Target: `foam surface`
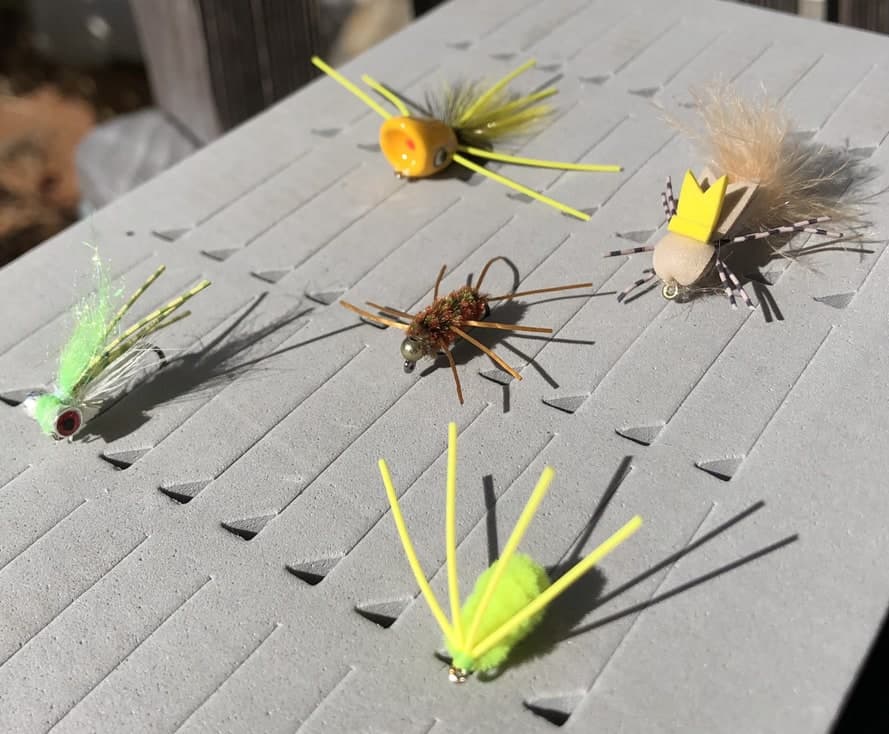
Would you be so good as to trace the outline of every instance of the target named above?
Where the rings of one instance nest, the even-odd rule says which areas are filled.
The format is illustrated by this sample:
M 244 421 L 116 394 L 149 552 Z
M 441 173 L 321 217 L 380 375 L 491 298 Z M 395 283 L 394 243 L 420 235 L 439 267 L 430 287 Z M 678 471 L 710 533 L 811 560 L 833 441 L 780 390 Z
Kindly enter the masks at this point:
M 754 92 L 761 84 L 784 100 L 800 128 L 827 145 L 850 147 L 873 171 L 867 195 L 889 186 L 888 38 L 727 3 L 589 0 L 454 0 L 342 70 L 354 80 L 365 72 L 415 97 L 438 76 L 501 75 L 532 55 L 540 65 L 518 82 L 523 90 L 559 77 L 561 116 L 522 150 L 530 156 L 624 164 L 621 175 L 503 168 L 506 174 L 595 215 L 584 224 L 476 177 L 406 183 L 396 180 L 376 149 L 377 119 L 335 83 L 323 78 L 146 185 L 0 271 L 0 396 L 11 403 L 48 381 L 90 256 L 81 239 L 95 241 L 129 290 L 162 262 L 169 270 L 137 309 L 141 314 L 204 276 L 215 284 L 193 301 L 193 315 L 164 333 L 163 349 L 181 357 L 102 414 L 81 441 L 52 443 L 18 408 L 0 405 L 0 731 L 393 732 L 550 731 L 556 721 L 567 731 L 814 732 L 828 729 L 878 628 L 889 594 L 885 571 L 889 413 L 886 409 L 889 209 L 875 197 L 866 243 L 765 266 L 756 312 L 733 311 L 719 294 L 679 305 L 652 292 L 623 306 L 613 297 L 651 262 L 647 255 L 604 259 L 601 253 L 657 236 L 663 180 L 702 163 L 658 116 L 657 104 L 682 111 L 690 85 L 721 75 Z M 540 632 L 496 681 L 449 685 L 436 627 L 403 559 L 375 462 L 386 456 L 422 563 L 443 600 L 446 425 L 459 422 L 458 538 L 463 591 L 503 543 L 545 463 L 557 468 L 556 482 L 521 547 L 549 567 L 592 548 L 637 512 L 647 521 L 640 532 L 552 607 Z M 554 327 L 555 340 L 484 335 L 524 379 L 512 381 L 467 344 L 455 350 L 467 403 L 459 408 L 447 365 L 405 376 L 394 329 L 378 330 L 335 303 L 340 296 L 411 310 L 427 303 L 438 267 L 450 265 L 443 287 L 454 288 L 498 254 L 514 261 L 525 289 L 591 279 L 595 297 L 535 298 L 504 307 L 498 320 Z M 512 273 L 495 266 L 486 285 L 494 292 L 510 288 Z

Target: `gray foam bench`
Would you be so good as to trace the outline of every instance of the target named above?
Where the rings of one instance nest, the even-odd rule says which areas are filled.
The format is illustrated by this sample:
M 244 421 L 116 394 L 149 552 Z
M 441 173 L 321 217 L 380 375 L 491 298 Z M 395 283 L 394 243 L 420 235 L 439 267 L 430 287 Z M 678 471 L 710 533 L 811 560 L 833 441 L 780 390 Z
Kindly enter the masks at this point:
M 886 207 L 873 198 L 866 245 L 771 264 L 764 273 L 777 309 L 732 312 L 719 296 L 676 305 L 654 293 L 623 306 L 612 295 L 636 277 L 644 257 L 602 259 L 626 235 L 644 241 L 660 225 L 662 180 L 699 163 L 690 146 L 659 119 L 655 103 L 682 111 L 690 86 L 721 74 L 749 92 L 767 86 L 817 142 L 849 148 L 872 169 L 867 194 L 887 187 L 889 42 L 882 37 L 727 3 L 588 0 L 456 1 L 442 7 L 343 69 L 353 79 L 365 71 L 412 96 L 439 75 L 499 75 L 533 55 L 539 66 L 522 83 L 537 85 L 559 75 L 561 116 L 525 148 L 535 156 L 622 162 L 624 174 L 603 175 L 521 170 L 516 178 L 596 214 L 585 224 L 478 180 L 397 181 L 375 149 L 378 120 L 330 80 L 320 80 L 0 271 L 0 395 L 11 404 L 49 379 L 79 282 L 90 270 L 84 239 L 99 243 L 116 276 L 132 289 L 161 262 L 169 269 L 140 306 L 150 309 L 205 276 L 215 284 L 193 302 L 193 315 L 166 333 L 162 347 L 179 358 L 95 420 L 89 440 L 54 444 L 18 408 L 0 404 L 0 730 L 9 731 L 405 732 L 564 731 L 813 732 L 828 729 L 878 628 L 887 600 L 886 385 Z M 444 455 L 448 420 L 460 427 L 458 534 L 463 592 L 504 540 L 544 464 L 557 468 L 555 484 L 522 547 L 550 567 L 600 541 L 636 512 L 646 519 L 643 529 L 557 606 L 521 658 L 494 682 L 448 685 L 437 630 L 402 557 L 375 463 L 388 458 L 421 560 L 439 594 L 444 590 Z M 373 300 L 408 309 L 426 302 L 439 264 L 450 264 L 444 287 L 454 287 L 500 253 L 512 258 L 527 288 L 589 278 L 599 296 L 529 300 L 522 321 L 556 328 L 556 340 L 498 339 L 492 344 L 525 378 L 506 384 L 483 355 L 457 349 L 467 402 L 458 408 L 448 369 L 403 375 L 396 334 L 361 323 L 335 300 Z M 509 286 L 512 274 L 492 270 L 490 289 Z

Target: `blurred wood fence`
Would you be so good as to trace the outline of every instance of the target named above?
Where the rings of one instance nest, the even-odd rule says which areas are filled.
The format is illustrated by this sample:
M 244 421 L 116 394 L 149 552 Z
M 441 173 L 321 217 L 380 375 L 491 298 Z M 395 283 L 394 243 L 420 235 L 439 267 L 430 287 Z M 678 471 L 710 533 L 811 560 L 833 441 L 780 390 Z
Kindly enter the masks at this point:
M 744 3 L 812 17 L 818 17 L 845 25 L 878 32 L 889 33 L 889 0 L 735 0 Z
M 157 0 L 130 0 L 139 32 L 153 91 L 160 107 L 202 144 L 254 115 L 306 83 L 318 73 L 308 60 L 313 53 L 327 53 L 335 36 L 347 16 L 342 9 L 352 7 L 346 0 Z M 889 33 L 889 0 L 733 0 L 767 8 Z M 411 0 L 417 15 L 437 5 L 440 0 Z M 405 3 L 410 0 L 375 0 L 379 5 Z
M 843 24 L 884 33 L 889 33 L 889 0 L 839 0 L 836 20 Z

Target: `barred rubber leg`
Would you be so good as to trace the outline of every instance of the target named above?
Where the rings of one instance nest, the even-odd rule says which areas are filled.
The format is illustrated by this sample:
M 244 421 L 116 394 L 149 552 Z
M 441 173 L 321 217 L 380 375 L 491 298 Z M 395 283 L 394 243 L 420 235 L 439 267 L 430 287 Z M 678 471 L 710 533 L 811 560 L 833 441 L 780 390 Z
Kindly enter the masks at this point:
M 656 276 L 654 269 L 647 269 L 643 271 L 645 277 L 639 279 L 619 293 L 617 297 L 618 302 L 622 302 L 633 290 L 653 280 Z
M 721 265 L 724 272 L 730 280 L 733 287 L 748 308 L 752 310 L 755 309 L 755 306 L 736 276 L 724 262 L 717 260 Z
M 725 267 L 721 260 L 718 257 L 715 261 L 716 267 L 719 277 L 721 283 L 724 288 L 725 293 L 730 302 L 733 311 L 737 309 L 737 303 L 732 289 L 729 284 L 724 268 Z
M 805 227 L 797 231 L 800 231 L 838 239 L 844 237 L 846 233 L 826 230 L 821 228 L 809 227 Z
M 643 246 L 619 250 L 610 251 L 603 255 L 603 257 L 610 257 L 628 255 L 641 253 L 654 251 L 655 247 L 653 246 Z
M 671 177 L 667 175 L 666 182 L 666 200 L 669 206 L 666 212 L 668 219 L 676 214 L 678 205 L 674 195 L 672 184 Z
M 733 244 L 761 239 L 780 234 L 788 234 L 800 232 L 806 232 L 836 238 L 844 237 L 844 233 L 837 232 L 833 232 L 820 228 L 812 227 L 811 225 L 829 221 L 830 217 L 825 216 L 804 220 L 788 225 L 767 229 L 762 231 L 719 240 L 711 244 L 718 245 Z
M 671 209 L 669 204 L 666 191 L 662 191 L 661 194 L 662 205 L 664 209 L 665 215 L 668 220 L 671 218 Z

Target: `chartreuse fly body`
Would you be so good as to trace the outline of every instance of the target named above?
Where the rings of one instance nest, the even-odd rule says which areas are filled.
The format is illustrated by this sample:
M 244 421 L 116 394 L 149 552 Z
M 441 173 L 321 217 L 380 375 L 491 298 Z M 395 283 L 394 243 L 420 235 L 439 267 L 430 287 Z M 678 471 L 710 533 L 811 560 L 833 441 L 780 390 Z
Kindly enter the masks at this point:
M 165 270 L 161 265 L 124 304 L 115 310 L 115 300 L 103 262 L 95 249 L 93 257 L 95 289 L 74 308 L 75 325 L 72 334 L 62 350 L 52 392 L 28 396 L 23 406 L 37 422 L 44 433 L 56 439 L 74 436 L 88 420 L 99 412 L 104 402 L 118 393 L 142 368 L 142 357 L 158 350 L 146 340 L 152 334 L 188 316 L 190 312 L 177 312 L 182 305 L 210 285 L 209 281 L 203 280 L 191 289 L 122 331 L 117 328 L 126 313 Z
M 479 576 L 472 593 L 461 607 L 456 555 L 456 456 L 457 426 L 451 422 L 449 429 L 446 504 L 446 558 L 451 620 L 447 618 L 430 586 L 420 565 L 401 513 L 395 489 L 385 460 L 379 459 L 379 467 L 397 529 L 409 564 L 422 593 L 442 633 L 452 660 L 448 679 L 462 684 L 470 674 L 499 668 L 507 659 L 513 648 L 539 624 L 548 604 L 583 576 L 592 567 L 637 531 L 643 521 L 637 515 L 556 581 L 551 582 L 544 568 L 529 557 L 515 552 L 554 476 L 552 468 L 545 468 L 502 552 L 500 558 Z

